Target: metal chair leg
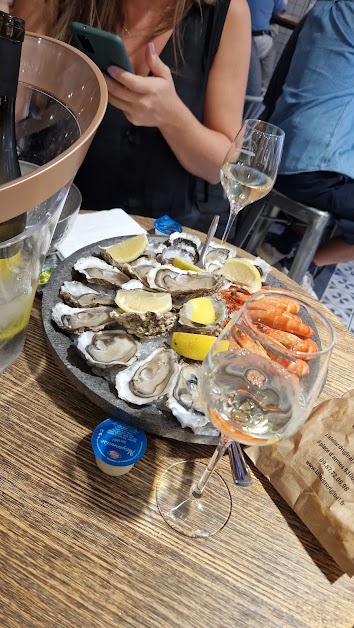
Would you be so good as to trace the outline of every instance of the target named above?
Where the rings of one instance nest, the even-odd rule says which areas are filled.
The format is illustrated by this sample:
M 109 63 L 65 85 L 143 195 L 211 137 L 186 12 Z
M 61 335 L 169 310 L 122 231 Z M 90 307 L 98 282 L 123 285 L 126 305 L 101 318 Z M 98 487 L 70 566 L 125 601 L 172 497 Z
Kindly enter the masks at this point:
M 322 238 L 325 227 L 329 221 L 329 217 L 325 216 L 318 216 L 308 225 L 302 238 L 300 244 L 289 271 L 289 277 L 300 284 L 304 276 L 310 265 L 314 255 Z

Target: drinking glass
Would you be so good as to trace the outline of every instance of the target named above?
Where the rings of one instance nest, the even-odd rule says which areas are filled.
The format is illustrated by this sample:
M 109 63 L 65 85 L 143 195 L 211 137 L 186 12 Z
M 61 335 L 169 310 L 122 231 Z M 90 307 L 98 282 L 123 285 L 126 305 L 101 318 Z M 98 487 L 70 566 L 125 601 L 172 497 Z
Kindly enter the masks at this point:
M 221 241 L 226 241 L 228 237 L 236 216 L 242 208 L 266 196 L 273 187 L 277 174 L 280 162 L 285 134 L 279 127 L 257 119 L 246 119 L 228 150 L 221 168 L 221 182 L 230 204 L 230 211 L 228 221 Z
M 279 290 L 264 290 L 250 296 L 221 333 L 202 364 L 202 373 L 198 383 L 206 412 L 212 423 L 220 432 L 220 441 L 207 467 L 201 463 L 180 462 L 171 466 L 162 474 L 157 487 L 157 503 L 160 513 L 171 527 L 189 537 L 207 537 L 213 535 L 224 526 L 230 515 L 232 503 L 228 487 L 219 474 L 213 472 L 232 440 L 247 445 L 270 445 L 293 434 L 302 426 L 312 409 L 323 387 L 335 338 L 333 326 L 311 300 L 289 296 L 290 292 Z

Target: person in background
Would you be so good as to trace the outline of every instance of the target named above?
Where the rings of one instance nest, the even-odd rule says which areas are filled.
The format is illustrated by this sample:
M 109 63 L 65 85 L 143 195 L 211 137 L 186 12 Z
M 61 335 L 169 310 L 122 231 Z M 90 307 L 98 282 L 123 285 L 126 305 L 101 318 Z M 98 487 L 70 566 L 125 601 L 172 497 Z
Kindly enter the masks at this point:
M 318 0 L 302 21 L 290 39 L 277 67 L 265 98 L 267 118 L 270 122 L 279 126 L 286 132 L 281 164 L 275 186 L 279 191 L 299 202 L 330 212 L 336 220 L 341 233 L 319 247 L 313 261 L 319 266 L 354 260 L 354 137 L 353 133 L 354 103 L 354 3 L 346 0 Z
M 207 230 L 213 215 L 224 211 L 225 220 L 220 222 L 220 232 L 226 219 L 228 206 L 220 182 L 220 167 L 231 142 L 241 125 L 249 63 L 251 36 L 250 14 L 246 0 L 177 0 L 167 4 L 165 0 L 85 0 L 15 0 L 13 12 L 26 20 L 26 28 L 71 43 L 69 22 L 78 21 L 119 34 L 123 40 L 135 71 L 131 74 L 116 67 L 110 67 L 106 78 L 109 94 L 109 107 L 75 181 L 83 196 L 82 209 L 107 209 L 120 206 L 129 213 L 153 217 L 167 214 L 185 226 Z
M 286 10 L 286 4 L 285 0 L 248 0 L 249 7 L 251 12 L 252 37 L 257 50 L 258 56 L 261 64 L 262 76 L 262 92 L 265 93 L 272 75 L 274 69 L 275 59 L 275 51 L 273 39 L 270 28 L 270 21 L 273 15 L 278 15 Z

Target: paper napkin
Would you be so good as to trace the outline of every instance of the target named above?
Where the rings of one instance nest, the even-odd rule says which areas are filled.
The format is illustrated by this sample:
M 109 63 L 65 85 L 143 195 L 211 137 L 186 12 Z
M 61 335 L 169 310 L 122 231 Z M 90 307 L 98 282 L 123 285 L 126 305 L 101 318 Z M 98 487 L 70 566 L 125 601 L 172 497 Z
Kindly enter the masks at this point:
M 105 211 L 107 210 L 83 214 L 79 214 L 72 229 L 63 241 L 58 244 L 57 251 L 60 258 L 63 259 L 67 257 L 77 250 L 94 243 L 105 239 L 127 235 L 135 235 L 145 233 L 145 230 L 130 216 L 122 209 L 117 208 Z

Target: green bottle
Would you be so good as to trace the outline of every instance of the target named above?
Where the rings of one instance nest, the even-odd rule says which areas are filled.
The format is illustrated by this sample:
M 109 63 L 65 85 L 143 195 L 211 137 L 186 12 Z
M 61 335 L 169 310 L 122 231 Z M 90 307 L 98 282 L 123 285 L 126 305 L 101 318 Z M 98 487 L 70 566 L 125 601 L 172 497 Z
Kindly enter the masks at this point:
M 19 18 L 0 11 L 0 185 L 4 184 L 21 176 L 16 147 L 15 124 L 15 105 L 19 72 L 21 52 L 25 31 L 24 21 Z M 23 232 L 26 225 L 26 213 L 1 223 L 0 224 L 0 242 L 3 242 Z M 14 252 L 10 246 L 6 256 L 11 256 Z M 0 208 L 0 222 L 1 220 L 1 206 Z

